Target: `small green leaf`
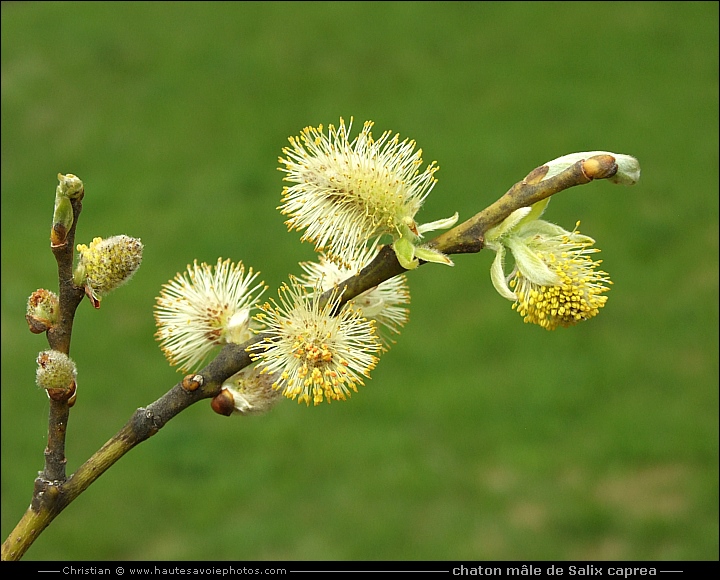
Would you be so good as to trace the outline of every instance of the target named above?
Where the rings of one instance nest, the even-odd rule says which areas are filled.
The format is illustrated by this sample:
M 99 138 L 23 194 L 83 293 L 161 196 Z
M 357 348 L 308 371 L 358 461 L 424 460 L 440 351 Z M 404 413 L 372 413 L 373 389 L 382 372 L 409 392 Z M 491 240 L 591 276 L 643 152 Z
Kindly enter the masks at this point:
M 491 280 L 495 288 L 501 296 L 511 301 L 517 300 L 517 297 L 513 291 L 509 288 L 504 271 L 504 260 L 506 251 L 504 246 L 500 246 L 497 251 L 495 258 L 491 267 Z
M 549 268 L 547 264 L 532 250 L 523 241 L 512 238 L 508 238 L 508 246 L 512 253 L 518 267 L 525 277 L 535 284 L 541 286 L 554 286 L 561 283 L 561 278 Z
M 63 246 L 66 242 L 69 231 L 72 226 L 74 219 L 73 209 L 70 199 L 64 196 L 56 196 L 53 219 L 53 225 L 51 231 L 51 243 L 53 247 Z
M 401 237 L 394 241 L 392 246 L 396 254 L 397 259 L 402 267 L 408 270 L 416 269 L 420 262 L 415 257 L 415 246 L 405 237 Z
M 429 262 L 444 264 L 450 266 L 454 266 L 454 264 L 448 256 L 436 250 L 425 247 L 415 247 L 415 256 L 420 259 Z
M 532 209 L 528 207 L 523 207 L 514 211 L 504 220 L 497 225 L 491 228 L 486 232 L 485 237 L 486 244 L 494 242 L 513 230 Z
M 425 232 L 433 231 L 441 229 L 445 229 L 449 228 L 453 226 L 457 223 L 459 216 L 457 211 L 452 217 L 446 218 L 423 224 L 417 227 L 418 233 L 421 234 Z

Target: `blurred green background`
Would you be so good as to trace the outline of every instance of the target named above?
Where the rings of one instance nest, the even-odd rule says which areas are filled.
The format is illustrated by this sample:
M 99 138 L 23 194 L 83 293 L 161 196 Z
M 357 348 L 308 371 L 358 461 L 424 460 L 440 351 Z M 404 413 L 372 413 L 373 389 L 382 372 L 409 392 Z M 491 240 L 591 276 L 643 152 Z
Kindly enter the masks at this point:
M 630 189 L 600 181 L 557 195 L 545 218 L 595 237 L 614 284 L 606 308 L 591 322 L 551 332 L 524 323 L 490 284 L 491 252 L 456 257 L 456 268 L 428 265 L 410 274 L 411 320 L 365 386 L 346 403 L 307 408 L 287 400 L 262 418 L 219 417 L 202 401 L 126 456 L 63 512 L 26 554 L 26 559 L 292 560 L 718 559 L 718 4 L 714 2 L 484 3 L 423 2 L 155 3 L 2 2 L 2 534 L 4 540 L 30 503 L 33 479 L 42 467 L 49 405 L 34 383 L 35 358 L 46 338 L 28 333 L 24 319 L 26 298 L 38 287 L 58 288 L 48 240 L 57 172 L 76 173 L 87 185 L 77 242 L 123 233 L 143 239 L 144 262 L 132 283 L 106 298 L 97 312 L 85 301 L 76 317 L 71 354 L 79 366 L 79 394 L 68 428 L 68 470 L 70 474 L 121 427 L 137 407 L 150 404 L 180 379 L 154 342 L 153 304 L 161 286 L 194 259 L 214 263 L 219 256 L 250 264 L 273 289 L 314 255 L 276 212 L 282 186 L 277 159 L 288 140 L 305 126 L 355 119 L 356 131 L 366 119 L 417 141 L 426 162 L 439 161 L 439 181 L 418 217 L 426 222 L 458 212 L 463 220 L 487 206 L 535 167 L 568 152 L 602 149 L 635 155 L 642 163 L 643 179 Z

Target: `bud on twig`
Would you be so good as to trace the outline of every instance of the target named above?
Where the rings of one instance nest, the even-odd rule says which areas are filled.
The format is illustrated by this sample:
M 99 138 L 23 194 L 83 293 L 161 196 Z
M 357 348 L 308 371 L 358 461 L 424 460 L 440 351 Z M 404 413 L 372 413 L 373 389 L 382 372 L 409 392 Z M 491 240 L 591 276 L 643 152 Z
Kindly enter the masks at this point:
M 614 158 L 617 168 L 614 175 L 605 176 L 601 175 L 596 177 L 603 178 L 607 177 L 609 181 L 616 184 L 629 185 L 634 185 L 639 180 L 641 171 L 638 160 L 632 156 L 603 151 L 594 151 L 590 152 L 582 152 L 569 154 L 553 160 L 545 164 L 549 171 L 543 176 L 543 180 L 548 179 L 560 173 L 577 162 L 583 160 L 590 160 L 594 157 L 607 156 Z
M 182 387 L 187 391 L 191 392 L 196 390 L 204 384 L 204 379 L 202 375 L 196 374 L 189 374 L 184 377 L 181 383 Z
M 54 400 L 58 401 L 74 399 L 76 391 L 76 382 L 77 372 L 75 363 L 65 354 L 59 351 L 53 350 L 48 350 L 40 353 L 37 358 L 37 362 L 36 381 L 39 387 L 45 389 L 49 397 Z
M 245 368 L 231 377 L 224 383 L 222 392 L 230 395 L 232 399 L 232 412 L 236 414 L 247 415 L 263 414 L 273 408 L 278 401 L 283 398 L 282 392 L 272 387 L 279 376 L 261 372 L 256 368 Z
M 58 174 L 59 184 L 56 189 L 55 203 L 53 219 L 53 225 L 51 229 L 51 243 L 52 247 L 56 247 L 63 246 L 66 242 L 68 233 L 73 224 L 74 218 L 73 209 L 71 200 L 76 199 L 81 199 L 84 194 L 84 187 L 83 183 L 79 178 L 72 174 Z
M 234 400 L 232 394 L 226 389 L 222 389 L 219 394 L 214 397 L 211 402 L 211 409 L 218 414 L 225 416 L 230 416 L 234 411 Z
M 30 331 L 35 334 L 39 334 L 48 330 L 56 324 L 58 319 L 59 305 L 59 300 L 57 294 L 45 289 L 38 289 L 29 297 L 27 307 L 26 318 Z

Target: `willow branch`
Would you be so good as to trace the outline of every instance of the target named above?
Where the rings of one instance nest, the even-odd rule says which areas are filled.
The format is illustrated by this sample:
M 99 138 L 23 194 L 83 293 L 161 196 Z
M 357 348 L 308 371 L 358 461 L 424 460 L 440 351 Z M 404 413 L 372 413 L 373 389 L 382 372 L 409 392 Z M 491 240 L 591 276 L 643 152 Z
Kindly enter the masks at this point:
M 547 173 L 547 166 L 541 166 L 532 171 L 521 181 L 512 186 L 500 199 L 468 220 L 430 241 L 427 245 L 446 254 L 473 253 L 479 252 L 484 246 L 483 238 L 486 231 L 502 221 L 517 209 L 529 206 L 566 189 L 588 183 L 593 180 L 613 177 L 617 171 L 615 160 L 611 155 L 599 155 L 576 163 L 552 178 L 542 179 Z M 355 275 L 342 282 L 339 286 L 342 296 L 339 306 L 393 277 L 408 271 L 400 265 L 391 246 L 383 246 L 372 262 Z M 217 389 L 212 396 L 217 394 L 223 382 L 253 362 L 246 349 L 263 339 L 261 334 L 240 345 L 227 344 L 213 362 L 201 372 L 207 383 Z M 322 296 L 327 300 L 334 290 L 329 290 Z
M 131 449 L 156 433 L 171 419 L 197 401 L 211 396 L 207 391 L 200 389 L 190 390 L 186 388 L 188 380 L 179 383 L 159 399 L 147 407 L 137 409 L 125 426 L 86 462 L 66 481 L 48 481 L 38 477 L 35 484 L 35 492 L 30 506 L 2 546 L 2 560 L 19 560 L 43 530 L 76 498 Z
M 583 161 L 579 161 L 562 172 L 549 179 L 543 179 L 547 171 L 547 166 L 541 166 L 532 171 L 521 181 L 517 183 L 504 195 L 494 203 L 468 220 L 429 242 L 428 246 L 447 254 L 472 253 L 480 251 L 484 246 L 483 238 L 486 231 L 501 222 L 515 210 L 532 205 L 568 188 L 588 183 L 593 180 L 613 177 L 618 169 L 614 158 L 609 155 L 599 155 Z
M 84 295 L 83 290 L 73 286 L 73 258 L 75 234 L 78 221 L 82 208 L 82 194 L 71 201 L 73 216 L 73 222 L 62 244 L 50 244 L 57 263 L 59 290 L 59 311 L 58 322 L 47 331 L 47 338 L 50 348 L 69 355 L 73 322 L 76 310 Z M 65 438 L 70 408 L 74 402 L 73 391 L 69 397 L 50 398 L 50 409 L 48 425 L 48 442 L 45 452 L 45 466 L 36 483 L 36 498 L 38 487 L 42 488 L 44 484 L 63 482 L 66 477 Z M 56 231 L 51 232 L 52 239 Z
M 59 508 L 63 496 L 61 489 L 66 480 L 65 442 L 70 410 L 74 400 L 74 390 L 67 392 L 69 396 L 49 397 L 48 434 L 44 467 L 35 481 L 31 505 L 2 548 L 2 560 L 20 558 L 37 536 L 63 508 Z M 69 200 L 72 211 L 72 226 L 66 230 L 58 223 L 54 223 L 51 232 L 51 250 L 56 260 L 58 271 L 58 296 L 59 306 L 57 323 L 48 329 L 46 335 L 50 348 L 69 355 L 74 317 L 77 309 L 84 296 L 84 290 L 75 286 L 73 282 L 73 266 L 75 233 L 82 208 L 82 193 Z M 17 558 L 5 556 L 10 555 L 17 554 Z
M 217 396 L 226 380 L 253 362 L 246 349 L 262 340 L 265 335 L 261 333 L 241 345 L 227 344 L 219 353 L 214 360 L 196 374 L 187 376 L 159 399 L 147 407 L 137 409 L 126 425 L 86 462 L 66 481 L 45 481 L 43 488 L 37 489 L 41 478 L 36 479 L 36 493 L 33 502 L 17 526 L 2 545 L 2 560 L 18 560 L 57 515 L 132 448 L 154 435 L 171 419 L 198 401 Z M 618 169 L 611 155 L 599 155 L 576 163 L 551 178 L 543 179 L 549 169 L 545 166 L 537 168 L 494 203 L 465 222 L 432 240 L 426 245 L 447 254 L 474 253 L 484 248 L 484 233 L 519 208 L 528 206 L 566 189 L 595 180 L 612 177 Z M 339 284 L 342 294 L 341 305 L 387 280 L 407 271 L 399 263 L 392 248 L 384 245 L 372 262 L 355 275 Z M 53 339 L 69 350 L 73 314 L 82 297 L 72 283 L 72 269 L 68 279 L 63 273 L 60 278 L 66 280 L 64 320 Z M 323 294 L 323 299 L 328 299 L 333 291 Z M 61 306 L 63 302 L 63 288 L 61 279 Z

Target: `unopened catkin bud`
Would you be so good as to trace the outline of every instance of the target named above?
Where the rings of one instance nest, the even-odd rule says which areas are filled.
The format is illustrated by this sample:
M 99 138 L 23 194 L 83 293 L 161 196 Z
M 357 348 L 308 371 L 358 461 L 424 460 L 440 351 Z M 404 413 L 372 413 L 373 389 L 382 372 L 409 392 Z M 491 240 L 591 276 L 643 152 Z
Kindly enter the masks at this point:
M 579 161 L 601 156 L 609 156 L 613 158 L 617 168 L 613 174 L 608 178 L 610 182 L 625 185 L 634 185 L 640 178 L 641 170 L 638 160 L 634 157 L 624 154 L 620 154 L 604 151 L 591 151 L 568 154 L 553 160 L 545 164 L 549 169 L 543 179 L 548 179 L 558 174 Z
M 38 386 L 46 390 L 49 396 L 55 400 L 68 399 L 75 394 L 77 372 L 75 363 L 65 354 L 59 351 L 53 350 L 48 350 L 40 353 L 37 358 L 37 362 L 36 381 Z
M 224 383 L 222 393 L 225 393 L 225 399 L 232 402 L 230 414 L 251 415 L 263 414 L 273 408 L 277 402 L 283 398 L 282 393 L 271 386 L 278 379 L 276 375 L 260 372 L 256 367 L 244 369 L 231 377 Z M 231 406 L 226 403 L 226 408 Z
M 51 230 L 51 246 L 56 247 L 63 246 L 66 242 L 68 234 L 74 222 L 74 215 L 71 200 L 76 199 L 81 199 L 84 194 L 84 186 L 82 181 L 76 176 L 72 174 L 64 175 L 60 173 L 58 175 L 59 184 L 56 188 L 54 213 L 53 216 L 53 224 Z
M 140 266 L 142 259 L 143 245 L 140 240 L 124 235 L 119 235 L 104 239 L 98 237 L 93 240 L 89 246 L 80 243 L 76 248 L 80 254 L 78 263 L 74 275 L 74 282 L 76 286 L 83 287 L 96 308 L 99 308 L 101 298 L 130 279 Z
M 59 309 L 59 300 L 57 295 L 51 291 L 44 289 L 38 289 L 29 296 L 27 305 L 26 318 L 30 331 L 35 334 L 39 334 L 48 330 L 57 324 Z
M 82 181 L 76 176 L 72 174 L 68 174 L 64 175 L 60 173 L 58 175 L 59 184 L 56 189 L 56 196 L 60 196 L 67 197 L 71 199 L 76 199 L 82 197 L 84 194 L 84 186 Z
M 216 413 L 225 416 L 229 416 L 233 414 L 234 410 L 234 400 L 232 395 L 228 389 L 223 388 L 218 395 L 215 396 L 211 401 L 211 408 Z

